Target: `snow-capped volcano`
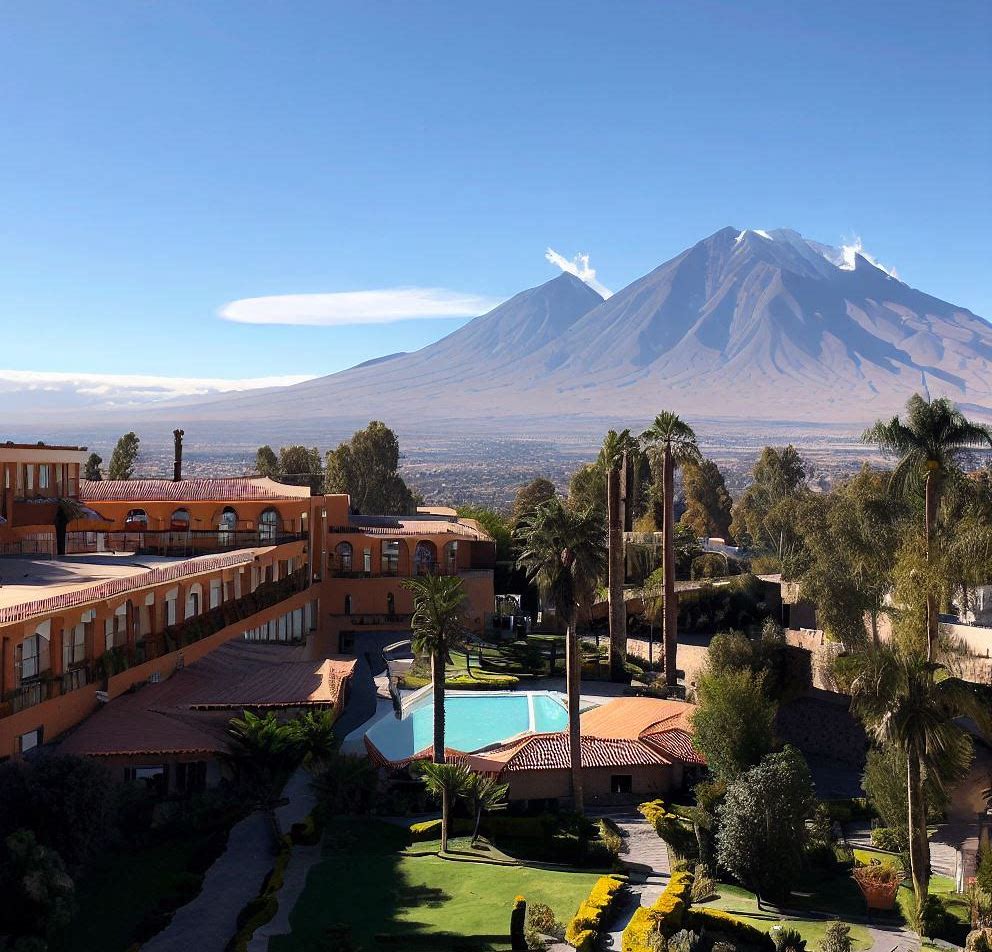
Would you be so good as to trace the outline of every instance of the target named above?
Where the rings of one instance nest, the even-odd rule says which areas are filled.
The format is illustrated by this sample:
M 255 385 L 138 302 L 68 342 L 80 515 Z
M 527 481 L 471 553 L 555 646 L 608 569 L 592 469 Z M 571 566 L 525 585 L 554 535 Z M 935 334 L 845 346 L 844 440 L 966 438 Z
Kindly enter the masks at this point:
M 812 241 L 789 229 L 766 231 L 727 227 L 700 241 L 605 300 L 571 273 L 519 294 L 437 342 L 417 351 L 272 391 L 228 395 L 167 412 L 172 423 L 220 420 L 277 424 L 307 419 L 318 425 L 380 418 L 402 426 L 482 430 L 493 427 L 559 432 L 605 420 L 637 424 L 666 407 L 692 417 L 861 425 L 900 409 L 911 393 L 946 394 L 973 413 L 992 415 L 992 326 L 971 312 L 911 288 L 855 246 L 837 248 Z M 383 352 L 396 351 L 384 334 Z

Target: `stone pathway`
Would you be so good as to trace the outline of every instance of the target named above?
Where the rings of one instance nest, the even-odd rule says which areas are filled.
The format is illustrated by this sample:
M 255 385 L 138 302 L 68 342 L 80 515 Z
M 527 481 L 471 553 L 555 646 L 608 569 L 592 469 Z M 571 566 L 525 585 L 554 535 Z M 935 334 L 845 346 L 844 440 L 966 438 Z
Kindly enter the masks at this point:
M 607 817 L 616 822 L 624 836 L 627 851 L 621 858 L 625 871 L 629 878 L 629 894 L 626 902 L 614 910 L 613 920 L 603 932 L 601 942 L 605 949 L 620 949 L 622 934 L 638 906 L 651 906 L 664 889 L 670 875 L 670 864 L 667 848 L 652 826 L 634 808 L 624 809 L 617 808 L 612 810 L 588 811 L 590 818 Z

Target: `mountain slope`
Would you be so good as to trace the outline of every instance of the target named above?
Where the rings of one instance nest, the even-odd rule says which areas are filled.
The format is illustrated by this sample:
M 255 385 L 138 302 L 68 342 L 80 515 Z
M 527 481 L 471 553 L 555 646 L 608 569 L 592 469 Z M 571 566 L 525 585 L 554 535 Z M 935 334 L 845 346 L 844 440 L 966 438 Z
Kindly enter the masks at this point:
M 691 417 L 861 424 L 899 409 L 913 391 L 945 394 L 976 412 L 992 413 L 992 326 L 970 312 L 909 287 L 864 256 L 806 240 L 794 231 L 761 232 L 725 227 L 605 300 L 568 273 L 520 294 L 428 347 L 276 391 L 230 395 L 185 409 L 186 420 L 367 420 L 375 416 L 405 426 L 466 426 L 476 431 L 509 419 L 541 431 L 607 419 L 638 421 L 667 406 Z

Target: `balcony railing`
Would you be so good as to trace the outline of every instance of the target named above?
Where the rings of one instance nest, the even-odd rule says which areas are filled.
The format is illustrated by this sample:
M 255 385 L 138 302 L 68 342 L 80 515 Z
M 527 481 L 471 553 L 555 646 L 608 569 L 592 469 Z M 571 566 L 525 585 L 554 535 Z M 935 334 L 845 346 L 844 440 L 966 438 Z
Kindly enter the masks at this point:
M 404 625 L 409 623 L 412 615 L 408 613 L 402 614 L 351 614 L 348 619 L 352 625 L 359 626 Z
M 307 532 L 272 531 L 264 528 L 260 530 L 197 530 L 175 531 L 159 530 L 92 532 L 71 532 L 67 534 L 66 551 L 70 554 L 94 553 L 106 551 L 128 552 L 140 555 L 157 555 L 189 557 L 253 547 L 278 545 L 308 540 Z
M 37 678 L 6 693 L 0 700 L 0 716 L 14 713 L 93 683 L 101 684 L 105 689 L 108 678 L 129 668 L 192 644 L 240 621 L 248 622 L 252 616 L 307 588 L 309 581 L 309 568 L 305 565 L 288 576 L 273 582 L 263 582 L 254 591 L 178 624 L 169 626 L 162 631 L 141 637 L 132 645 L 122 644 L 106 650 L 96 659 L 74 667 L 59 677 L 47 670 Z
M 405 573 L 395 569 L 382 569 L 377 572 L 356 570 L 335 557 L 331 562 L 329 571 L 332 577 L 361 579 L 374 578 L 385 578 L 408 577 Z M 470 569 L 454 565 L 438 563 L 422 563 L 415 566 L 413 574 L 419 576 L 431 574 L 440 575 L 456 575 L 469 573 Z

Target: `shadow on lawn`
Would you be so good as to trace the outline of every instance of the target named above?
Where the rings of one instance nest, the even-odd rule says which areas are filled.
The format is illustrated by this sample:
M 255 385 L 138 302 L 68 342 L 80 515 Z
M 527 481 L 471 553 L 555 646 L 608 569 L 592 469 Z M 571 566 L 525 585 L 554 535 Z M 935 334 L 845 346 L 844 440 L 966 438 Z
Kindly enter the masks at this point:
M 336 952 L 343 948 L 366 951 L 439 949 L 469 952 L 509 949 L 508 935 L 460 934 L 443 930 L 445 923 L 429 915 L 410 917 L 411 910 L 442 910 L 453 897 L 445 888 L 406 881 L 400 868 L 408 835 L 405 829 L 369 819 L 350 817 L 333 820 L 328 826 L 321 862 L 311 870 L 304 890 L 290 916 L 292 934 L 271 937 L 268 952 Z M 351 946 L 341 937 L 348 936 Z M 453 928 L 461 924 L 452 920 Z

